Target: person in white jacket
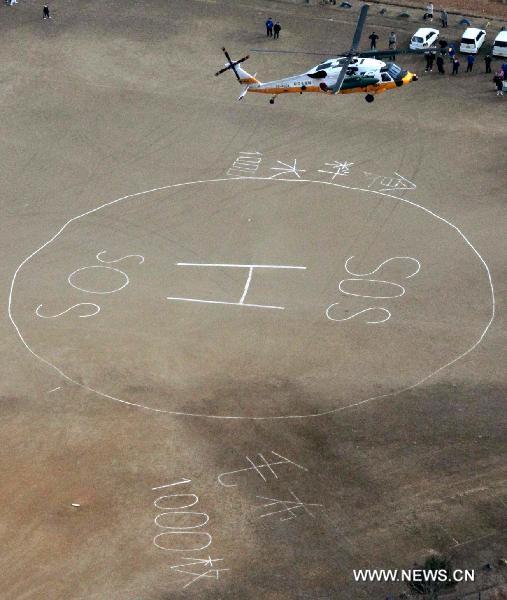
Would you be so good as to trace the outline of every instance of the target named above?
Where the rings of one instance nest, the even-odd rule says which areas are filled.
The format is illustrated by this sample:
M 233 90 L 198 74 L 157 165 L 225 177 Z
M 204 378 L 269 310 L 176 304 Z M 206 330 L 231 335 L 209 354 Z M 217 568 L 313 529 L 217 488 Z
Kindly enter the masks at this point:
M 426 8 L 426 12 L 424 18 L 429 20 L 431 21 L 433 20 L 433 16 L 434 8 L 433 3 L 429 2 Z

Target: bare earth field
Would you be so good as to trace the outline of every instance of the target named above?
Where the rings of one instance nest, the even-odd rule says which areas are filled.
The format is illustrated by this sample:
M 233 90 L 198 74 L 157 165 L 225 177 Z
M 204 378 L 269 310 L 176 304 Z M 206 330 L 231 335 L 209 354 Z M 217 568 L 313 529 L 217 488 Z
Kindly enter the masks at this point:
M 486 16 L 503 19 L 507 19 L 507 5 L 501 0 L 446 0 L 441 3 L 434 3 L 435 11 L 435 23 L 439 23 L 440 12 L 443 8 L 452 15 L 453 13 L 459 15 L 458 21 L 464 16 L 476 16 L 481 17 Z M 417 8 L 421 13 L 421 19 L 427 4 L 418 0 L 383 0 L 382 5 L 404 6 L 410 9 Z
M 449 556 L 456 567 L 476 570 L 476 582 L 459 585 L 447 598 L 499 598 L 507 577 L 506 520 L 505 367 L 506 317 L 506 98 L 498 98 L 480 56 L 472 74 L 425 74 L 422 57 L 400 57 L 399 64 L 421 75 L 418 83 L 381 95 L 369 106 L 360 94 L 332 97 L 314 94 L 280 96 L 273 106 L 253 93 L 237 103 L 240 87 L 230 73 L 212 77 L 223 64 L 222 44 L 238 59 L 255 47 L 340 52 L 349 47 L 358 12 L 264 1 L 184 0 L 53 2 L 51 21 L 42 21 L 38 2 L 22 0 L 16 7 L 0 6 L 0 129 L 2 232 L 1 411 L 1 597 L 10 600 L 166 600 L 179 598 L 380 600 L 407 592 L 404 582 L 354 582 L 353 568 L 409 569 L 435 551 Z M 307 70 L 319 59 L 306 55 L 252 53 L 244 67 L 264 81 Z M 372 9 L 362 43 L 375 28 L 383 44 L 394 27 L 402 47 L 420 23 L 392 21 Z M 282 21 L 280 41 L 265 40 L 263 24 L 268 16 Z M 447 40 L 460 37 L 452 21 Z

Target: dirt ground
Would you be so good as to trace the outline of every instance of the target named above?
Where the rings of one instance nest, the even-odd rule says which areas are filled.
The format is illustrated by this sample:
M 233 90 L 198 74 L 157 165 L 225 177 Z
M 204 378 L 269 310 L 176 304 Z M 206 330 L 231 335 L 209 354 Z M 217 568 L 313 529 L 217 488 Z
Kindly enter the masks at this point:
M 464 16 L 471 16 L 480 17 L 489 16 L 495 18 L 500 18 L 505 20 L 507 17 L 507 5 L 500 0 L 447 0 L 441 3 L 434 3 L 435 13 L 435 22 L 439 24 L 440 11 L 444 9 L 451 14 L 459 14 L 459 20 Z M 384 0 L 383 5 L 404 6 L 410 8 L 417 8 L 424 14 L 426 3 L 419 0 Z
M 494 598 L 507 576 L 499 560 L 506 557 L 505 368 L 505 299 L 506 99 L 498 98 L 480 57 L 472 74 L 424 74 L 423 58 L 402 56 L 397 63 L 420 74 L 420 81 L 366 103 L 361 94 L 333 97 L 316 94 L 281 96 L 272 107 L 264 96 L 251 95 L 237 103 L 240 87 L 231 73 L 212 76 L 223 65 L 222 45 L 236 58 L 251 53 L 244 67 L 264 81 L 307 70 L 319 59 L 306 55 L 255 53 L 250 48 L 338 51 L 348 48 L 358 12 L 262 1 L 200 0 L 51 3 L 52 20 L 42 21 L 38 2 L 21 0 L 16 7 L 0 6 L 0 69 L 2 192 L 1 281 L 4 309 L 2 322 L 1 465 L 2 599 L 165 600 L 176 598 L 369 600 L 398 597 L 408 589 L 403 582 L 354 582 L 353 568 L 409 569 L 435 551 L 449 556 L 457 568 L 476 569 L 476 582 L 459 585 L 447 598 Z M 372 11 L 363 42 L 374 28 L 384 43 L 394 27 L 403 46 L 419 23 L 390 20 Z M 281 20 L 281 40 L 265 40 L 263 24 L 268 16 Z M 460 35 L 451 22 L 449 42 Z

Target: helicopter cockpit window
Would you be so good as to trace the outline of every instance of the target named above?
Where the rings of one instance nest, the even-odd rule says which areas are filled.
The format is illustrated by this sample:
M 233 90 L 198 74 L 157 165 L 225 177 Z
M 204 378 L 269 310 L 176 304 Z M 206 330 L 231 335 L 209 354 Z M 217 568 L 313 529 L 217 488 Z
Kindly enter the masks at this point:
M 391 81 L 391 77 L 386 72 L 382 72 L 381 75 L 381 79 L 383 82 L 387 82 Z
M 328 62 L 321 64 L 316 67 L 317 70 L 322 70 L 328 68 L 332 66 L 332 62 Z
M 322 79 L 326 77 L 327 76 L 327 72 L 323 70 L 319 70 L 313 73 L 307 73 L 308 77 L 315 79 Z
M 387 71 L 392 78 L 394 80 L 398 78 L 402 72 L 400 67 L 393 63 L 389 63 Z

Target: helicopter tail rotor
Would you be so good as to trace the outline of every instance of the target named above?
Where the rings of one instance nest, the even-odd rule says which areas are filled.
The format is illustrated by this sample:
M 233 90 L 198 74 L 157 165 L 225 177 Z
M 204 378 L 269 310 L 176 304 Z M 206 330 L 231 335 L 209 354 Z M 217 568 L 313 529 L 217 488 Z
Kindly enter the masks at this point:
M 237 67 L 243 62 L 245 61 L 250 57 L 248 55 L 236 61 L 233 61 L 224 46 L 222 50 L 228 62 L 225 67 L 216 72 L 215 77 L 229 70 L 233 71 L 239 83 L 249 83 L 249 81 L 245 81 L 245 79 L 249 79 L 250 77 L 241 67 Z M 246 78 L 243 76 L 245 75 L 249 76 Z

